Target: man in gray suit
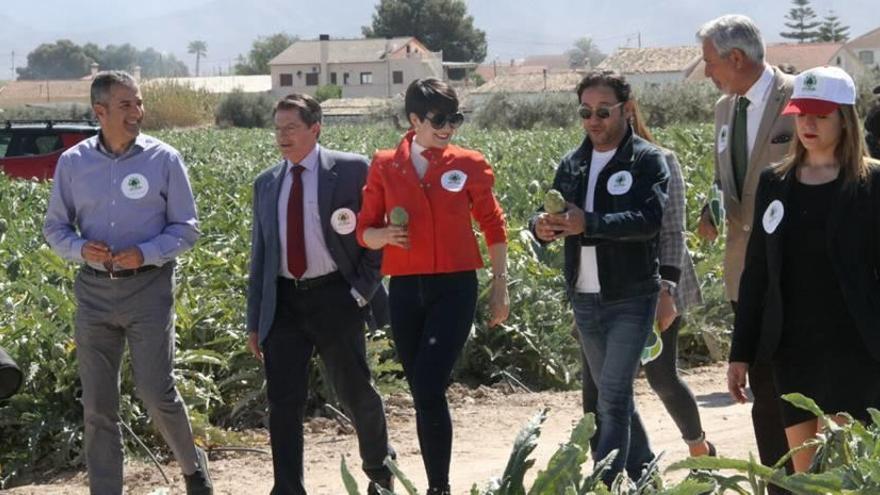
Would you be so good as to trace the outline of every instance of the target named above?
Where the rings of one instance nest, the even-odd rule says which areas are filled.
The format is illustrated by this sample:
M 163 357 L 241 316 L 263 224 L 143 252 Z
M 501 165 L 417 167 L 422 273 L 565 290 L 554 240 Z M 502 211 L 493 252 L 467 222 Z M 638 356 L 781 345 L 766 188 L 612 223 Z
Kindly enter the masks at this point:
M 715 105 L 715 182 L 721 188 L 728 226 L 725 251 L 724 276 L 727 296 L 735 310 L 741 276 L 754 213 L 754 202 L 760 174 L 768 166 L 783 159 L 789 149 L 794 132 L 794 123 L 792 117 L 779 115 L 793 91 L 793 77 L 769 66 L 764 60 L 764 44 L 760 32 L 751 19 L 740 15 L 726 15 L 703 24 L 696 36 L 702 45 L 705 73 L 724 94 Z M 761 462 L 766 465 L 774 465 L 788 450 L 779 405 L 779 398 L 768 363 L 753 363 L 746 369 L 738 370 L 738 381 L 744 384 L 747 372 L 754 397 L 752 416 Z M 719 234 L 709 209 L 704 207 L 698 233 L 706 239 L 714 239 Z
M 292 94 L 277 102 L 274 113 L 276 143 L 285 160 L 261 173 L 254 183 L 252 243 L 247 312 L 250 351 L 265 364 L 270 414 L 269 422 L 275 482 L 272 495 L 306 494 L 303 479 L 303 418 L 307 397 L 309 362 L 315 350 L 325 364 L 328 378 L 356 427 L 364 470 L 370 479 L 369 493 L 378 493 L 376 485 L 390 489 L 393 477 L 383 461 L 394 452 L 390 449 L 382 401 L 373 387 L 366 358 L 364 330 L 366 317 L 385 314 L 386 296 L 380 282 L 381 252 L 366 250 L 357 244 L 354 231 L 369 162 L 362 156 L 334 151 L 318 146 L 322 113 L 319 103 L 307 95 Z

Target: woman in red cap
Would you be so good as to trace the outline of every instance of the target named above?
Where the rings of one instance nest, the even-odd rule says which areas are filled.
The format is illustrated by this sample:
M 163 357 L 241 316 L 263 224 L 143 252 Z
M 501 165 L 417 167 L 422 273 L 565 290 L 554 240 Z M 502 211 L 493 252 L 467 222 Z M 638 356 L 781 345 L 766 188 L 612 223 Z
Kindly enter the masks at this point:
M 391 277 L 389 301 L 392 336 L 414 400 L 419 441 L 429 484 L 428 495 L 448 495 L 450 491 L 448 478 L 452 441 L 452 425 L 445 394 L 454 364 L 465 344 L 473 323 L 478 292 L 476 270 L 484 266 L 472 225 L 475 219 L 485 237 L 492 266 L 489 327 L 500 324 L 507 318 L 509 310 L 506 269 L 507 246 L 503 211 L 493 193 L 494 174 L 481 153 L 451 145 L 450 141 L 463 120 L 455 90 L 444 82 L 434 79 L 419 79 L 410 84 L 405 95 L 405 109 L 412 127 L 395 150 L 378 150 L 370 167 L 357 224 L 357 237 L 365 247 L 383 250 L 382 273 Z
M 778 390 L 783 394 L 800 393 L 811 398 L 836 421 L 845 421 L 844 412 L 861 421 L 869 421 L 868 407 L 880 408 L 880 213 L 880 167 L 866 155 L 855 107 L 855 88 L 851 77 L 837 67 L 822 67 L 803 72 L 796 78 L 794 93 L 783 113 L 796 115 L 796 134 L 789 157 L 762 173 L 757 193 L 754 224 L 741 283 L 728 372 L 728 387 L 733 399 L 744 403 L 747 364 L 761 358 L 771 358 Z M 783 415 L 789 447 L 794 448 L 815 437 L 821 426 L 817 416 L 783 401 Z M 808 470 L 815 449 L 804 449 L 792 456 L 796 472 Z

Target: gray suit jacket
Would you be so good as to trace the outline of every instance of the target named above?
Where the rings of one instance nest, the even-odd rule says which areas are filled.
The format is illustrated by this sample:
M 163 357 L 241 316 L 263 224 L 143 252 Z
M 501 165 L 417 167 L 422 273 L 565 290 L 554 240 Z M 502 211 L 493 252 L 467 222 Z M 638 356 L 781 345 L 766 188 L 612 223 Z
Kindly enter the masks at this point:
M 381 251 L 368 250 L 358 244 L 354 231 L 345 235 L 337 233 L 331 225 L 331 214 L 341 208 L 349 208 L 357 215 L 361 206 L 361 191 L 366 179 L 369 162 L 364 156 L 330 150 L 322 147 L 319 152 L 318 205 L 325 242 L 332 258 L 346 281 L 371 303 L 365 315 L 372 326 L 381 326 L 387 323 L 387 295 L 380 281 Z M 247 304 L 247 330 L 259 332 L 259 341 L 263 343 L 272 325 L 276 307 L 276 287 L 281 255 L 278 225 L 277 205 L 287 162 L 282 162 L 262 172 L 255 180 L 253 194 L 253 211 L 251 257 Z
M 725 94 L 715 105 L 715 171 L 716 181 L 721 187 L 728 224 L 724 265 L 724 275 L 727 299 L 737 301 L 739 282 L 743 269 L 746 249 L 752 225 L 755 197 L 761 172 L 771 164 L 781 161 L 788 152 L 795 132 L 793 117 L 780 115 L 793 90 L 793 77 L 773 68 L 774 76 L 753 149 L 750 156 L 742 197 L 738 197 L 734 171 L 732 165 L 730 133 L 732 129 L 737 97 Z M 726 145 L 721 147 L 723 141 Z

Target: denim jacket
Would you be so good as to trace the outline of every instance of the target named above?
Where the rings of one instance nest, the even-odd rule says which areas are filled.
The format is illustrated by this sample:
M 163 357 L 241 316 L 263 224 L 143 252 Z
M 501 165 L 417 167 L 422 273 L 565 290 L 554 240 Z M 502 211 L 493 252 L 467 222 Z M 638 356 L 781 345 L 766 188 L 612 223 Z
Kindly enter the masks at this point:
M 596 246 L 601 300 L 612 301 L 652 294 L 658 291 L 660 286 L 659 263 L 659 236 L 664 208 L 666 203 L 669 172 L 661 149 L 633 134 L 630 128 L 613 157 L 598 176 L 595 191 L 593 212 L 585 212 L 585 231 L 582 235 L 566 237 L 564 248 L 565 259 L 564 274 L 569 294 L 573 293 L 577 280 L 582 246 Z M 567 154 L 558 165 L 552 188 L 559 190 L 567 202 L 582 206 L 585 198 L 592 152 L 592 142 L 587 136 L 580 146 Z M 530 231 L 534 232 L 537 213 L 529 222 Z

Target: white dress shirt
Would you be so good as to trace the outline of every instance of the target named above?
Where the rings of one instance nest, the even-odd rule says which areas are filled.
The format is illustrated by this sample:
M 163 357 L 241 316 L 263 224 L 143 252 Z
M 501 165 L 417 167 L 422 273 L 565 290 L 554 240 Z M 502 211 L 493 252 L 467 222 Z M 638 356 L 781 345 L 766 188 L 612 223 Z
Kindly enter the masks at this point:
M 337 270 L 337 266 L 330 255 L 326 245 L 321 225 L 321 221 L 318 203 L 318 182 L 320 145 L 316 145 L 314 149 L 299 164 L 305 168 L 301 175 L 303 188 L 303 222 L 305 240 L 306 262 L 306 270 L 301 278 L 308 279 L 325 275 Z M 287 211 L 293 178 L 292 167 L 295 165 L 288 160 L 285 175 L 282 183 L 277 206 L 278 210 L 278 226 L 280 243 L 281 261 L 279 269 L 279 276 L 291 279 L 295 278 L 289 271 L 287 260 Z
M 747 127 L 748 153 L 750 157 L 755 145 L 759 128 L 767 103 L 774 77 L 772 69 L 768 65 L 764 65 L 764 70 L 759 78 L 744 95 L 750 102 L 747 108 Z
M 429 163 L 427 159 L 421 153 L 427 149 L 418 143 L 414 138 L 411 145 L 411 160 L 417 173 L 419 179 L 423 179 L 426 173 Z

